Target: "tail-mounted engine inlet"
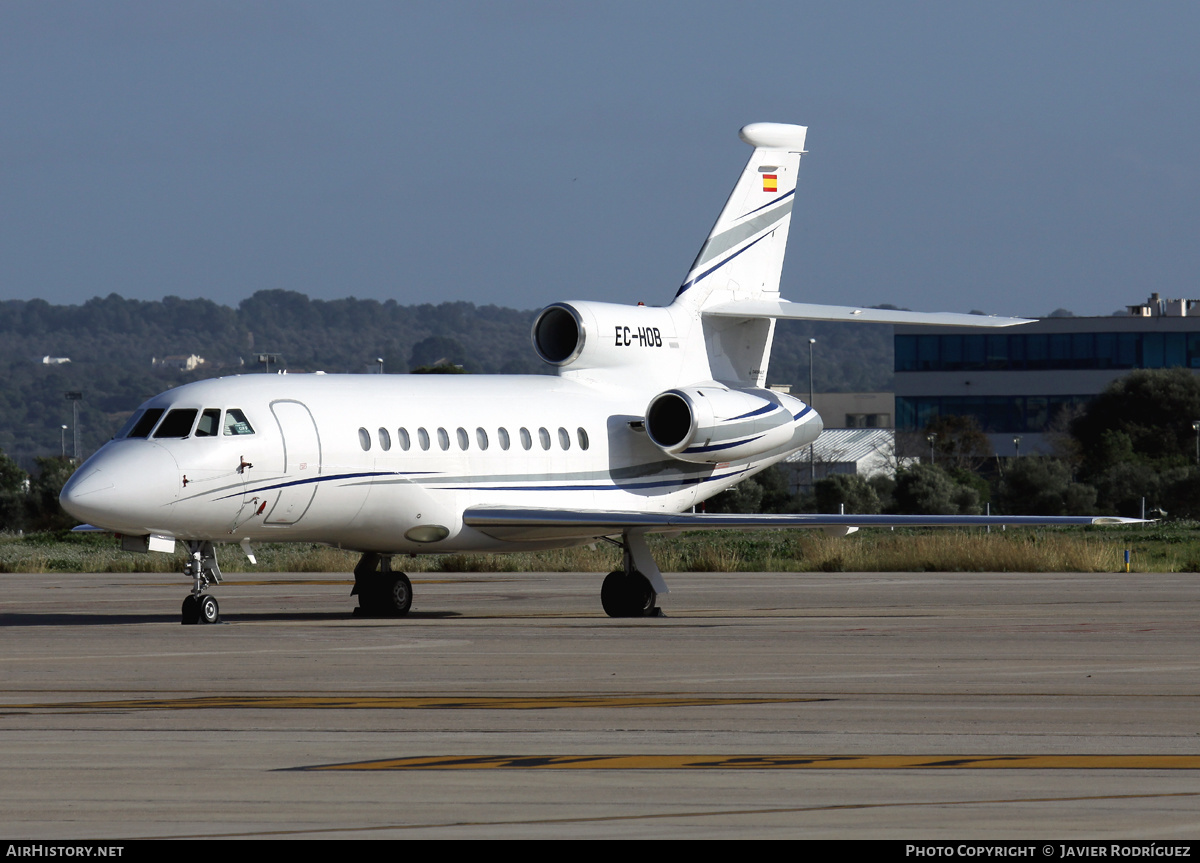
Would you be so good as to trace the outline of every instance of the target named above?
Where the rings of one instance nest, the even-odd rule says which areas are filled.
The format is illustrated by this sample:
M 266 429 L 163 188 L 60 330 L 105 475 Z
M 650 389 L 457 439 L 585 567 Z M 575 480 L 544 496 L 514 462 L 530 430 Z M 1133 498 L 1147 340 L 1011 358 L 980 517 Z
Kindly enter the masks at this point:
M 761 389 L 734 390 L 715 383 L 710 385 L 695 385 L 666 391 L 654 397 L 647 407 L 645 425 L 648 438 L 670 456 L 685 461 L 703 463 L 718 463 L 751 458 L 781 447 L 802 445 L 820 433 L 820 423 L 813 424 L 810 419 L 816 417 L 802 402 L 785 394 Z M 796 435 L 801 433 L 806 439 L 797 444 Z

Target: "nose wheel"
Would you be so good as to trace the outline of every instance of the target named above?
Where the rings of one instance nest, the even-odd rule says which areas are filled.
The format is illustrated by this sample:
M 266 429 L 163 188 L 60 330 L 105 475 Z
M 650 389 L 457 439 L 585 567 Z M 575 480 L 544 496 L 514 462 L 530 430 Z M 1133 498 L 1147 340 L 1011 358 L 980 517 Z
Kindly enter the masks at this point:
M 193 579 L 193 591 L 183 601 L 181 611 L 181 621 L 182 625 L 215 624 L 220 622 L 219 604 L 215 598 L 203 592 L 211 584 L 219 584 L 221 580 L 213 543 L 208 541 L 191 541 L 187 544 L 189 552 L 189 561 L 185 568 L 185 574 Z
M 213 596 L 204 595 L 197 597 L 190 595 L 183 600 L 182 611 L 182 625 L 208 624 L 220 623 L 219 604 Z

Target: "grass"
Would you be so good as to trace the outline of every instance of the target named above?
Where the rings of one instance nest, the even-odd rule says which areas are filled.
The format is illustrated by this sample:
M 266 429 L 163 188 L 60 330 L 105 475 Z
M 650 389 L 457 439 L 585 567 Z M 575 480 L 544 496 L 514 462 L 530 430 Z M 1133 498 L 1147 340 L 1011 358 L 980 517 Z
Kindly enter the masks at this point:
M 663 572 L 820 571 L 909 572 L 913 571 L 1112 572 L 1124 570 L 1123 551 L 1132 549 L 1132 570 L 1142 572 L 1200 571 L 1200 524 L 1179 522 L 1160 525 L 1093 528 L 1046 528 L 985 532 L 979 529 L 865 529 L 846 537 L 832 537 L 818 530 L 739 532 L 695 532 L 676 537 L 650 537 L 650 545 Z M 185 558 L 181 543 L 174 554 L 122 552 L 112 536 L 59 532 L 23 535 L 0 534 L 0 572 L 181 572 Z M 607 542 L 588 546 L 538 552 L 430 555 L 395 562 L 397 568 L 410 572 L 608 571 L 620 567 L 620 550 Z M 252 567 L 238 548 L 226 545 L 218 555 L 225 572 L 351 572 L 358 556 L 354 553 L 312 544 L 265 544 L 254 547 L 259 563 Z

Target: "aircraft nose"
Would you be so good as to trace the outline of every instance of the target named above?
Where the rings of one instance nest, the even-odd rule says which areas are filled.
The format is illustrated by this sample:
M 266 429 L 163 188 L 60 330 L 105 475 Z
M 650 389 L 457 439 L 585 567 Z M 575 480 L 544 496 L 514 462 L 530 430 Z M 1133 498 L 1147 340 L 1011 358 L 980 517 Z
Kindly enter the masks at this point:
M 62 488 L 59 499 L 65 511 L 84 522 L 120 532 L 137 534 L 162 531 L 171 504 L 175 501 L 180 479 L 179 468 L 173 456 L 158 444 L 144 440 L 113 441 L 85 463 Z

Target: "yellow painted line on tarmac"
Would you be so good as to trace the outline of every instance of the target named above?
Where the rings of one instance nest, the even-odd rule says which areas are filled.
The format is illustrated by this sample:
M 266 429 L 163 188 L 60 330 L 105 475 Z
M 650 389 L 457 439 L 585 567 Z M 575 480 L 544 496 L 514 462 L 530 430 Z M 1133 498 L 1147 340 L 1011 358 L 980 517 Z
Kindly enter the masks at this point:
M 764 755 L 554 755 L 550 756 L 492 756 L 424 757 L 377 760 L 305 767 L 300 770 L 480 770 L 484 769 L 665 770 L 694 769 L 814 769 L 822 770 L 859 769 L 882 770 L 914 769 L 1039 769 L 1180 770 L 1200 769 L 1200 755 L 1030 755 L 944 756 L 860 755 L 856 756 Z
M 650 696 L 509 697 L 444 697 L 432 696 L 386 697 L 252 696 L 213 696 L 185 698 L 108 700 L 2 705 L 0 711 L 20 710 L 73 710 L 103 712 L 120 710 L 265 709 L 375 709 L 408 710 L 428 709 L 441 710 L 545 710 L 575 708 L 620 708 L 722 706 L 807 703 L 833 700 L 827 698 L 805 697 L 724 697 Z

